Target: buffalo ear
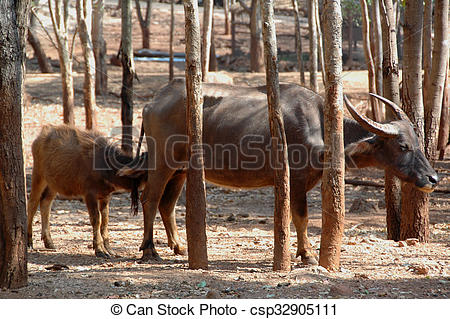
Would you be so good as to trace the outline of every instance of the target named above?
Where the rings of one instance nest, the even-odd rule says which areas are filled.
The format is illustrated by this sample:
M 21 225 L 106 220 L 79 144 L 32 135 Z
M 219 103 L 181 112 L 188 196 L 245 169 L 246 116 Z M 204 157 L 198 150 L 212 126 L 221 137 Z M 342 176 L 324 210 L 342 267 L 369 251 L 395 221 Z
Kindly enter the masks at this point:
M 358 158 L 360 156 L 367 156 L 373 153 L 375 149 L 376 145 L 375 143 L 376 139 L 376 137 L 372 137 L 367 139 L 366 139 L 356 142 L 350 144 L 345 147 L 345 155 L 347 166 L 353 168 L 358 166 L 354 163 L 354 160 Z
M 133 162 L 128 165 L 126 165 L 118 170 L 116 174 L 121 177 L 125 176 L 135 178 L 137 178 L 143 175 L 147 172 L 148 160 L 147 155 L 148 157 L 148 153 L 143 153 L 140 157 L 133 160 Z

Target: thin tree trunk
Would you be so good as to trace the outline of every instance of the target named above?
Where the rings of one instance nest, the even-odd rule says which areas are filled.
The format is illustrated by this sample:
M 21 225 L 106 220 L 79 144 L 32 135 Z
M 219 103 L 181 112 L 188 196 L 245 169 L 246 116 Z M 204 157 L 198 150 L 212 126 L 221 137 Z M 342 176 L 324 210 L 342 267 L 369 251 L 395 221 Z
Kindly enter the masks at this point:
M 315 12 L 315 7 L 317 3 L 316 0 L 308 0 L 308 10 L 309 32 L 310 49 L 309 60 L 310 82 L 310 87 L 314 92 L 318 92 L 318 88 L 317 73 L 318 68 L 317 35 L 317 28 L 316 24 L 317 24 Z
M 344 189 L 345 184 L 344 179 L 345 168 L 343 134 L 343 113 L 342 60 L 341 56 L 342 44 L 342 20 L 340 0 L 325 0 L 323 13 L 324 19 L 324 33 L 326 82 L 330 84 L 325 89 L 324 120 L 324 144 L 326 145 L 324 159 L 325 166 L 322 179 L 322 229 L 319 264 L 324 267 L 331 270 L 339 270 L 340 256 L 341 246 L 344 229 L 345 204 Z
M 69 27 L 68 23 L 69 13 L 69 0 L 48 0 L 50 14 L 57 42 L 62 81 L 63 101 L 63 120 L 65 124 L 75 125 L 73 110 L 74 104 L 73 76 L 72 73 L 72 57 L 69 48 L 68 31 Z M 56 4 L 52 7 L 52 2 Z
M 322 82 L 325 88 L 327 86 L 326 81 L 325 69 L 325 65 L 323 47 L 323 37 L 321 29 L 321 24 L 319 14 L 319 4 L 317 3 L 315 7 L 316 21 L 317 28 L 318 42 L 318 56 L 320 64 L 321 71 L 322 77 Z
M 138 19 L 142 34 L 142 47 L 145 48 L 149 49 L 150 47 L 150 32 L 151 18 L 152 4 L 152 0 L 146 0 L 146 5 L 145 20 L 142 14 L 140 4 L 140 0 L 135 0 L 136 10 Z
M 377 94 L 383 96 L 383 74 L 382 70 L 383 60 L 383 43 L 381 23 L 380 12 L 380 0 L 372 0 L 372 7 L 374 31 L 373 33 L 374 35 L 375 50 L 374 51 L 374 59 L 376 82 Z
M 236 56 L 237 52 L 236 41 L 236 33 L 235 14 L 233 10 L 231 13 L 231 44 L 232 56 Z
M 77 14 L 77 19 L 80 39 L 82 46 L 84 61 L 84 103 L 86 118 L 86 129 L 94 129 L 96 126 L 96 118 L 95 109 L 96 105 L 95 90 L 95 60 L 91 38 L 92 22 L 92 0 L 77 0 L 76 4 Z
M 107 92 L 107 82 L 108 78 L 107 74 L 106 55 L 106 43 L 103 37 L 103 26 L 104 4 L 104 0 L 94 0 L 93 6 L 92 37 L 93 46 L 95 59 L 95 93 L 98 95 L 105 95 Z
M 275 201 L 274 224 L 274 258 L 273 271 L 290 271 L 291 267 L 289 247 L 290 239 L 290 197 L 289 168 L 286 137 L 284 127 L 283 116 L 280 104 L 280 94 L 278 72 L 277 49 L 275 25 L 273 15 L 273 0 L 266 0 L 262 2 L 261 8 L 263 19 L 263 30 L 266 76 L 269 122 L 272 139 L 271 152 L 271 163 L 275 163 L 274 172 L 274 187 Z
M 305 87 L 305 83 L 304 64 L 303 59 L 301 35 L 300 18 L 297 0 L 292 0 L 292 4 L 294 12 L 295 24 L 296 48 L 298 67 L 299 65 L 300 81 L 301 85 Z
M 448 60 L 448 22 L 449 0 L 435 0 L 435 26 L 433 52 L 432 68 L 428 84 L 426 88 L 427 94 L 427 99 L 424 106 L 425 110 L 425 154 L 428 160 L 432 163 L 436 160 L 437 140 L 437 136 L 439 127 L 440 113 L 442 106 L 443 96 Z
M 419 139 L 419 146 L 422 151 L 424 150 L 424 112 L 422 92 L 422 42 L 423 20 L 423 0 L 408 0 L 405 4 L 405 19 L 403 28 L 405 37 L 404 48 L 403 70 L 402 74 L 403 84 L 403 107 L 405 111 L 416 126 L 416 133 Z M 402 206 L 400 232 L 400 239 L 417 238 L 422 242 L 428 242 L 429 238 L 429 218 L 428 214 L 429 204 L 429 195 L 418 190 L 410 183 L 406 183 L 402 185 Z
M 230 35 L 231 33 L 230 17 L 229 12 L 229 1 L 231 0 L 223 0 L 224 9 L 225 23 L 225 35 Z
M 348 18 L 348 47 L 347 54 L 348 56 L 347 63 L 346 63 L 350 70 L 352 68 L 353 56 L 353 16 L 350 14 Z
M 211 36 L 212 28 L 213 6 L 213 0 L 204 0 L 203 5 L 203 27 L 202 50 L 202 81 L 206 81 L 209 70 L 210 53 L 211 47 Z
M 448 71 L 449 71 L 448 67 L 448 63 L 447 63 L 445 80 L 441 114 L 439 132 L 438 141 L 439 159 L 442 160 L 444 159 L 445 151 L 449 139 L 450 121 L 450 100 L 449 95 L 450 89 L 449 91 Z
M 186 58 L 186 80 L 187 102 L 187 133 L 189 137 L 189 155 L 190 163 L 187 174 L 186 191 L 186 230 L 188 246 L 188 260 L 190 269 L 208 269 L 206 226 L 206 194 L 204 178 L 204 166 L 203 151 L 201 146 L 202 142 L 202 99 L 201 50 L 201 41 L 198 8 L 198 4 L 196 0 L 184 0 L 185 20 Z
M 41 46 L 39 39 L 34 33 L 35 21 L 36 19 L 33 11 L 30 11 L 30 22 L 28 30 L 28 34 L 27 38 L 28 42 L 32 47 L 35 55 L 37 59 L 39 67 L 42 73 L 52 73 L 53 69 L 44 51 Z M 39 4 L 39 0 L 35 0 L 32 2 L 34 7 L 37 7 Z
M 174 56 L 173 47 L 174 40 L 175 26 L 175 17 L 174 8 L 175 0 L 171 0 L 171 15 L 170 30 L 169 51 L 169 81 L 171 81 L 174 77 L 174 64 L 173 60 Z
M 216 53 L 215 43 L 214 28 L 214 20 L 213 18 L 212 24 L 211 43 L 209 62 L 209 71 L 212 72 L 217 72 L 218 70 L 218 63 Z
M 431 77 L 432 59 L 432 11 L 433 6 L 432 4 L 433 0 L 424 0 L 424 10 L 423 33 L 423 68 L 424 72 L 423 77 L 423 102 L 426 106 L 427 95 Z
M 122 0 L 121 17 L 122 21 L 121 34 L 121 47 L 120 51 L 121 55 L 122 71 L 121 107 L 122 135 L 122 147 L 123 151 L 131 155 L 132 155 L 132 133 L 133 111 L 133 78 L 135 73 L 135 69 L 133 59 L 132 36 L 132 11 L 131 0 Z
M 363 46 L 366 60 L 368 71 L 369 92 L 376 93 L 376 83 L 374 65 L 372 55 L 370 48 L 370 43 L 369 36 L 370 32 L 369 25 L 369 18 L 367 2 L 366 0 L 360 0 L 361 9 L 362 13 L 362 24 Z M 374 97 L 371 97 L 370 100 L 373 118 L 378 122 L 381 122 L 382 118 L 382 115 L 377 102 Z
M 27 264 L 26 201 L 23 149 L 23 129 L 22 110 L 24 101 L 25 49 L 26 35 L 30 1 L 26 0 L 2 1 L 2 9 L 0 13 L 0 107 L 2 114 L 0 118 L 0 248 L 0 288 L 14 289 L 27 286 Z
M 399 83 L 399 72 L 397 50 L 397 43 L 393 13 L 393 7 L 392 0 L 379 0 L 381 15 L 382 19 L 381 23 L 382 29 L 382 41 L 383 53 L 382 64 L 383 86 L 382 90 L 385 97 L 400 106 Z M 386 169 L 385 174 L 385 194 L 386 210 L 387 232 L 387 238 L 398 241 L 400 237 L 401 203 L 401 185 L 399 179 Z M 386 110 L 386 120 L 394 120 L 394 116 L 391 111 Z
M 250 50 L 250 72 L 264 72 L 264 55 L 262 37 L 261 13 L 259 0 L 252 0 L 251 5 L 250 28 L 251 37 Z

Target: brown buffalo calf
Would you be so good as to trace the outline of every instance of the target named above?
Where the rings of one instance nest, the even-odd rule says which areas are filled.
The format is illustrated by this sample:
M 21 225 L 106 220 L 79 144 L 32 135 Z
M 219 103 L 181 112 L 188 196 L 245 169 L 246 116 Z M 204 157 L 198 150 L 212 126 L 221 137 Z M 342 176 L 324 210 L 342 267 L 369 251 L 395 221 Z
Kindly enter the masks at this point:
M 96 256 L 107 257 L 115 254 L 110 247 L 108 229 L 109 201 L 113 192 L 121 190 L 132 191 L 132 206 L 137 210 L 138 192 L 139 185 L 146 180 L 146 171 L 137 169 L 138 173 L 132 176 L 118 176 L 117 171 L 128 163 L 136 167 L 145 163 L 146 155 L 141 156 L 138 160 L 133 161 L 132 157 L 126 155 L 118 148 L 108 143 L 106 139 L 97 133 L 83 131 L 66 125 L 58 126 L 45 125 L 32 145 L 32 152 L 34 162 L 32 176 L 32 187 L 27 209 L 28 217 L 28 246 L 32 248 L 32 222 L 39 204 L 41 213 L 42 227 L 41 237 L 44 242 L 46 248 L 55 248 L 50 235 L 49 218 L 52 203 L 57 193 L 70 198 L 82 198 L 86 204 L 93 229 L 93 246 Z

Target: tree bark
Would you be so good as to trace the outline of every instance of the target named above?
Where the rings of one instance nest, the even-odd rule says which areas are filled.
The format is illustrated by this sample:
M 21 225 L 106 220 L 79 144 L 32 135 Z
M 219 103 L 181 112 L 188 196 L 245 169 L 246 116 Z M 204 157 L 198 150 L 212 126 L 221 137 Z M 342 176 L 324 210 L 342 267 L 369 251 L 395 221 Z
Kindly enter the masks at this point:
M 26 33 L 28 26 L 30 0 L 9 0 L 2 2 L 2 9 L 0 15 L 0 106 L 2 113 L 0 120 L 0 288 L 16 289 L 27 285 L 27 267 L 26 198 L 23 151 L 23 142 L 22 138 L 23 132 L 22 111 L 24 99 L 25 51 Z
M 41 46 L 39 39 L 34 33 L 35 21 L 36 19 L 33 11 L 30 11 L 30 21 L 27 38 L 28 42 L 32 47 L 35 55 L 37 59 L 39 67 L 42 73 L 52 73 L 53 69 L 44 51 Z M 36 0 L 32 2 L 34 6 L 38 6 L 40 0 Z
M 310 49 L 309 60 L 310 82 L 310 87 L 314 92 L 318 93 L 318 87 L 317 74 L 318 66 L 317 37 L 317 24 L 315 12 L 315 7 L 317 4 L 316 0 L 308 0 L 308 11 L 309 33 L 310 37 L 309 38 Z
M 376 84 L 374 64 L 370 47 L 370 41 L 369 36 L 370 32 L 369 25 L 369 18 L 367 2 L 366 0 L 360 0 L 361 9 L 362 17 L 362 25 L 363 45 L 367 66 L 368 70 L 368 74 L 369 92 L 373 93 L 377 93 L 376 88 Z M 381 110 L 379 109 L 379 105 L 375 98 L 371 96 L 370 100 L 373 118 L 378 122 L 381 122 L 382 118 Z
M 284 123 L 280 103 L 280 95 L 278 71 L 276 33 L 273 15 L 273 0 L 266 0 L 261 3 L 261 8 L 263 19 L 263 32 L 265 59 L 266 79 L 269 119 L 269 123 L 272 138 L 271 149 L 271 163 L 275 163 L 273 168 L 274 172 L 274 192 L 275 196 L 274 227 L 274 258 L 273 271 L 290 271 L 291 267 L 291 260 L 289 248 L 290 238 L 290 197 L 289 168 L 286 137 L 284 127 Z
M 206 230 L 206 194 L 204 178 L 204 163 L 202 146 L 202 117 L 203 113 L 202 108 L 203 100 L 202 91 L 201 58 L 201 41 L 199 20 L 198 13 L 198 4 L 196 0 L 184 0 L 185 20 L 186 56 L 186 62 L 187 120 L 187 133 L 189 137 L 189 155 L 190 163 L 187 174 L 186 191 L 186 230 L 188 246 L 188 260 L 190 269 L 208 269 L 208 264 Z
M 392 0 L 380 0 L 379 2 L 382 20 L 381 22 L 382 30 L 382 41 L 383 53 L 382 64 L 383 86 L 382 90 L 384 96 L 398 105 L 400 105 L 399 84 L 399 71 L 397 51 L 397 42 L 395 28 L 395 21 L 393 15 L 393 7 Z M 398 241 L 400 237 L 401 203 L 401 185 L 399 179 L 386 169 L 385 174 L 385 194 L 386 210 L 387 232 L 387 238 Z M 391 111 L 386 110 L 386 120 L 394 120 L 394 116 Z
M 50 14 L 52 21 L 53 27 L 57 41 L 59 59 L 62 79 L 63 103 L 63 120 L 65 124 L 75 125 L 73 109 L 74 105 L 73 75 L 72 74 L 72 57 L 69 48 L 68 31 L 69 27 L 68 23 L 69 13 L 69 0 L 54 0 L 54 6 L 52 6 L 52 0 L 48 0 Z
M 173 61 L 174 57 L 173 46 L 174 42 L 175 22 L 175 17 L 174 8 L 175 0 L 171 0 L 171 11 L 170 30 L 169 51 L 169 81 L 171 81 L 174 77 L 174 63 Z
M 450 109 L 449 111 L 450 103 L 449 95 L 450 89 L 449 91 L 448 71 L 449 71 L 448 67 L 448 63 L 447 63 L 445 80 L 441 114 L 439 131 L 438 142 L 439 158 L 440 160 L 444 159 L 445 151 L 449 139 L 450 121 Z
M 229 12 L 229 1 L 231 0 L 223 0 L 224 9 L 225 23 L 225 35 L 230 35 L 231 33 L 230 17 Z
M 375 73 L 376 81 L 377 94 L 383 96 L 383 73 L 382 69 L 383 59 L 383 43 L 381 23 L 380 14 L 380 0 L 372 0 L 372 9 L 373 25 L 374 33 L 373 31 L 375 45 L 374 56 Z
M 121 47 L 120 51 L 121 55 L 122 71 L 121 107 L 122 135 L 122 150 L 132 156 L 132 133 L 133 111 L 133 78 L 135 73 L 135 69 L 133 59 L 132 36 L 132 11 L 131 0 L 122 0 L 121 19 L 122 19 L 121 36 Z
M 203 5 L 203 27 L 202 50 L 202 80 L 206 82 L 207 75 L 209 71 L 210 52 L 211 48 L 212 23 L 213 11 L 213 0 L 204 0 Z
M 344 184 L 345 163 L 344 158 L 343 123 L 342 62 L 341 54 L 342 46 L 342 20 L 340 0 L 325 0 L 323 13 L 324 19 L 324 38 L 326 81 L 328 85 L 325 92 L 324 117 L 324 142 L 325 146 L 323 175 L 322 180 L 322 229 L 319 264 L 330 270 L 339 270 L 340 255 L 344 224 L 345 209 Z
M 348 57 L 347 62 L 347 68 L 348 66 L 350 70 L 351 69 L 353 60 L 353 16 L 351 13 L 348 18 L 348 46 L 347 53 Z
M 327 86 L 326 81 L 325 69 L 325 65 L 323 47 L 323 37 L 321 29 L 321 23 L 319 15 L 319 2 L 315 7 L 316 20 L 317 30 L 318 53 L 318 57 L 320 64 L 321 71 L 322 77 L 322 82 L 325 88 Z
M 404 45 L 404 59 L 402 76 L 403 82 L 402 98 L 403 102 L 403 108 L 416 127 L 416 133 L 418 137 L 420 150 L 424 151 L 424 112 L 422 92 L 422 42 L 423 20 L 423 0 L 408 0 L 405 4 L 405 19 L 403 28 L 405 40 Z M 422 242 L 428 242 L 429 238 L 429 222 L 428 209 L 429 195 L 418 190 L 411 183 L 406 183 L 402 185 L 402 206 L 400 232 L 400 239 L 417 238 Z
M 140 0 L 135 0 L 136 8 L 137 15 L 142 34 L 142 47 L 145 48 L 149 49 L 150 47 L 150 32 L 151 18 L 152 4 L 152 0 L 146 0 L 146 6 L 145 19 L 142 15 L 140 4 Z
M 428 160 L 432 163 L 436 160 L 437 140 L 437 136 L 439 129 L 440 112 L 442 107 L 443 96 L 448 60 L 448 22 L 449 0 L 435 0 L 435 26 L 432 64 L 430 77 L 426 87 L 427 97 L 426 102 L 424 106 L 425 110 L 425 154 Z
M 236 28 L 235 19 L 235 15 L 234 11 L 232 11 L 231 16 L 231 44 L 232 56 L 236 56 L 237 52 L 236 43 Z
M 96 127 L 96 116 L 95 109 L 96 105 L 95 90 L 95 60 L 92 42 L 91 40 L 92 22 L 92 0 L 77 0 L 76 4 L 77 14 L 77 19 L 80 39 L 82 47 L 84 60 L 84 103 L 86 118 L 86 129 L 91 130 Z
M 305 86 L 305 81 L 304 66 L 302 48 L 301 34 L 300 19 L 297 0 L 292 0 L 293 12 L 294 10 L 295 26 L 296 48 L 298 67 L 299 65 L 300 82 L 302 86 Z
M 423 35 L 423 68 L 424 72 L 423 77 L 423 102 L 424 106 L 426 105 L 427 97 L 428 90 L 431 77 L 432 59 L 432 12 L 433 7 L 432 0 L 424 0 Z
M 95 93 L 98 95 L 105 95 L 107 92 L 107 82 L 108 78 L 107 74 L 106 53 L 106 43 L 103 37 L 103 26 L 104 4 L 104 0 L 94 0 L 93 6 L 92 37 L 93 47 L 95 59 Z
M 211 43 L 209 62 L 209 71 L 212 72 L 217 72 L 218 70 L 218 63 L 216 53 L 215 45 L 214 26 L 214 17 L 212 23 Z
M 250 50 L 250 72 L 264 72 L 264 55 L 262 37 L 261 12 L 260 7 L 259 0 L 252 0 L 251 5 L 250 28 L 251 37 Z

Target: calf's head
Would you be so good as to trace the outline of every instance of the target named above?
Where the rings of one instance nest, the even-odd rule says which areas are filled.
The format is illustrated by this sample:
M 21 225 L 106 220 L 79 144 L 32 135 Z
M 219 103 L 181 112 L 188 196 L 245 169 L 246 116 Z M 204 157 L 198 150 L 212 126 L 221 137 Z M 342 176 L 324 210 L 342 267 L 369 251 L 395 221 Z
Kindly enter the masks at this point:
M 435 171 L 430 164 L 421 150 L 419 144 L 419 140 L 414 130 L 413 125 L 403 110 L 393 102 L 375 94 L 370 94 L 380 100 L 388 106 L 396 116 L 397 120 L 384 124 L 378 123 L 357 112 L 355 108 L 344 95 L 344 101 L 349 111 L 356 121 L 365 129 L 375 135 L 352 144 L 347 147 L 345 151 L 347 157 L 358 156 L 362 157 L 371 164 L 388 170 L 403 181 L 412 183 L 420 190 L 424 192 L 431 193 L 437 184 L 439 179 Z

